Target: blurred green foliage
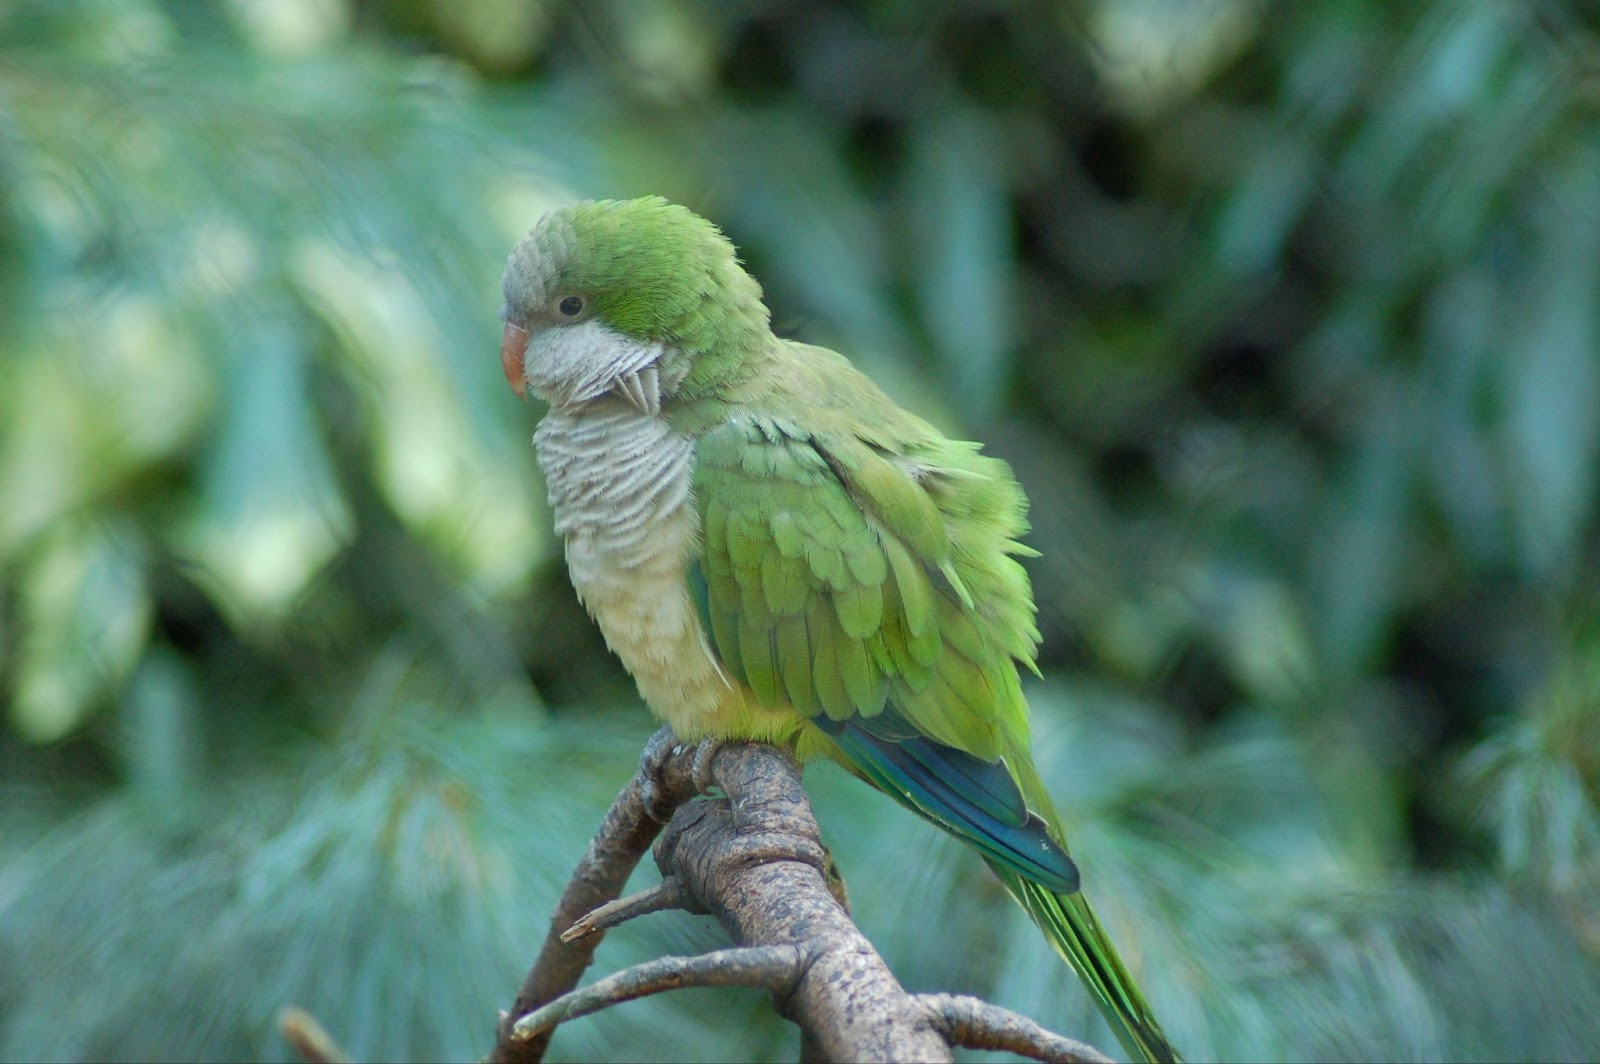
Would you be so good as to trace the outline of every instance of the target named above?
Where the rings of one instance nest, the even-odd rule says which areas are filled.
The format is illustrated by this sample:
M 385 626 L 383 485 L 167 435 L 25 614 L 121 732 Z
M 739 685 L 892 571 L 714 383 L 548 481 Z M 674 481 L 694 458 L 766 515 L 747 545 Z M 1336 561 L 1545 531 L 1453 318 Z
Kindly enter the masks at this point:
M 801 3 L 272 0 L 33 2 L 0 6 L 0 1059 L 284 1059 L 271 1016 L 288 1002 L 311 1008 L 361 1059 L 477 1058 L 535 949 L 554 897 L 652 725 L 568 588 L 527 440 L 535 416 L 509 399 L 494 358 L 502 256 L 545 206 L 579 196 L 667 194 L 722 222 L 764 284 L 782 331 L 846 350 L 904 401 L 1013 462 L 1032 498 L 1045 680 L 1031 687 L 1041 767 L 1062 805 L 1091 891 L 1177 1043 L 1195 1059 L 1590 1059 L 1600 1037 L 1600 18 L 1584 3 L 1171 0 Z M 1082 993 L 971 855 L 824 767 L 810 781 L 864 926 L 909 986 L 981 993 L 1071 1033 L 1109 1042 Z M 699 992 L 636 1004 L 563 1028 L 554 1049 L 569 1059 L 784 1059 L 795 1041 L 761 995 Z M 608 938 L 603 965 L 717 944 L 714 925 L 682 915 L 652 917 Z

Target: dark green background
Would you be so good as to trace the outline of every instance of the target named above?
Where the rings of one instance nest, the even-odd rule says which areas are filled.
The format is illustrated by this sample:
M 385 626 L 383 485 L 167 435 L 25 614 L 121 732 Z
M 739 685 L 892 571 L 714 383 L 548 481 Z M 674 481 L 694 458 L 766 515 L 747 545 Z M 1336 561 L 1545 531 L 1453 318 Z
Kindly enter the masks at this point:
M 246 0 L 223 4 L 108 0 L 0 5 L 0 1059 L 285 1058 L 271 1020 L 289 1002 L 311 1008 L 359 1058 L 478 1058 L 536 947 L 556 894 L 653 725 L 569 590 L 527 441 L 538 412 L 511 399 L 495 358 L 500 264 L 542 209 L 575 197 L 663 193 L 722 223 L 764 285 L 781 332 L 845 350 L 906 404 L 1011 461 L 1032 499 L 1044 679 L 1030 684 L 1040 764 L 1067 820 L 1089 890 L 1177 1044 L 1194 1059 L 1587 1059 L 1600 1045 L 1600 514 L 1600 11 L 1592 3 L 1181 0 L 817 3 Z M 1109 1046 L 1083 994 L 973 856 L 825 766 L 807 777 L 865 929 L 911 988 L 977 993 Z M 568 1059 L 792 1059 L 796 1039 L 760 993 L 699 991 L 625 1007 L 561 1030 L 554 1051 Z M 601 966 L 723 943 L 710 920 L 668 913 L 608 937 Z

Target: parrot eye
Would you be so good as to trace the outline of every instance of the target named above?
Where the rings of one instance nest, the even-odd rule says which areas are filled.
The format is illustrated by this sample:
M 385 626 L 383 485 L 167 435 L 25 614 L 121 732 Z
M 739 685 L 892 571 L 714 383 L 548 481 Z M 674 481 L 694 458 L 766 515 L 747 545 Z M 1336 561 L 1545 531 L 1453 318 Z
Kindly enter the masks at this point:
M 585 303 L 581 296 L 570 295 L 561 299 L 558 304 L 558 310 L 564 317 L 576 317 L 583 311 Z

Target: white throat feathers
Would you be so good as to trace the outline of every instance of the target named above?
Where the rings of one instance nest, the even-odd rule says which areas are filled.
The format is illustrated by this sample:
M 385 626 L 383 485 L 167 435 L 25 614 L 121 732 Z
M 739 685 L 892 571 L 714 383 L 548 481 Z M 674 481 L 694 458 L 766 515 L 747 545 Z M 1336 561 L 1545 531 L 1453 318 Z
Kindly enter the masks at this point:
M 662 363 L 668 350 L 664 344 L 641 341 L 614 330 L 596 318 L 576 324 L 547 326 L 531 332 L 523 362 L 523 376 L 530 389 L 559 409 L 577 407 L 611 393 L 642 414 L 659 414 L 664 391 L 680 383 Z

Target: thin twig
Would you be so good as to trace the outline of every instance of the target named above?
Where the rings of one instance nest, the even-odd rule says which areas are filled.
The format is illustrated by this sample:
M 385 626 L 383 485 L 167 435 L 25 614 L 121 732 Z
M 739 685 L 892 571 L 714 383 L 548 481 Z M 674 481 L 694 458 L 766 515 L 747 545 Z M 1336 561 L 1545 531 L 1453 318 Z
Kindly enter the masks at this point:
M 562 1022 L 588 1015 L 619 1003 L 673 990 L 691 987 L 745 986 L 766 989 L 781 997 L 787 994 L 804 969 L 804 955 L 798 946 L 765 946 L 726 949 L 692 957 L 666 957 L 636 965 L 559 998 L 515 1022 L 510 1038 L 520 1042 L 551 1031 Z
M 1027 1017 L 971 996 L 944 994 L 918 994 L 913 999 L 932 1025 L 950 1044 L 971 1049 L 1006 1051 L 1049 1064 L 1115 1064 L 1112 1060 L 1090 1045 L 1051 1032 Z
M 604 934 L 595 933 L 568 943 L 561 935 L 586 915 L 617 899 L 635 867 L 663 826 L 659 817 L 693 794 L 685 769 L 669 782 L 665 777 L 678 742 L 665 727 L 651 736 L 641 760 L 641 768 L 611 805 L 559 902 L 540 953 L 524 982 L 512 1008 L 498 1027 L 496 1045 L 487 1058 L 493 1064 L 540 1064 L 548 1041 L 548 1034 L 515 1042 L 508 1039 L 512 1022 L 573 989 L 590 963 Z
M 349 1057 L 317 1019 L 305 1009 L 293 1006 L 281 1008 L 277 1017 L 277 1026 L 281 1035 L 308 1064 L 347 1064 Z
M 684 909 L 692 907 L 692 900 L 679 878 L 669 876 L 656 885 L 600 907 L 583 917 L 560 936 L 562 942 L 569 943 L 588 935 L 604 931 L 640 916 L 669 909 Z

